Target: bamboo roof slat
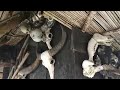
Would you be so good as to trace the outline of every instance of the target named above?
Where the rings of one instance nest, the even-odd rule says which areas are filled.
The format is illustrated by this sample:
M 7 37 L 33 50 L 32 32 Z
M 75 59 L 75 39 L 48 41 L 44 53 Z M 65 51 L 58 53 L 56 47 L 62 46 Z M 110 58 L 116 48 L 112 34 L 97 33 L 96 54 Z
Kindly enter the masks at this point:
M 86 33 L 87 32 L 91 34 L 93 34 L 97 32 L 99 33 L 103 33 L 103 32 L 115 29 L 119 27 L 120 27 L 120 11 L 97 11 L 96 15 L 93 18 L 90 24 L 90 26 L 86 29 Z M 84 24 L 86 20 L 89 15 L 90 11 L 44 11 L 44 13 L 48 15 L 53 16 L 55 20 L 59 22 L 65 26 L 71 29 L 72 29 L 72 26 L 76 26 L 80 28 L 82 28 L 82 27 Z M 120 32 L 117 32 L 117 34 L 115 33 L 114 32 L 111 36 L 116 40 L 112 41 L 114 42 L 112 46 L 113 46 L 114 49 L 119 50 L 120 50 Z

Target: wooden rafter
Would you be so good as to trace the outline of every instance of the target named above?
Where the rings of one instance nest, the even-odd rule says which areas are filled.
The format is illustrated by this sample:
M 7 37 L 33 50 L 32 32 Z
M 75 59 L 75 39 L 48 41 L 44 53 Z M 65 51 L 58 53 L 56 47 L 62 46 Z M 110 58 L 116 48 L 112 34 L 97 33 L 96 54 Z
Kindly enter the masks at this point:
M 93 19 L 95 14 L 96 14 L 96 11 L 90 11 L 90 12 L 82 28 L 82 31 L 85 32 L 86 32 L 86 31 L 90 25 Z

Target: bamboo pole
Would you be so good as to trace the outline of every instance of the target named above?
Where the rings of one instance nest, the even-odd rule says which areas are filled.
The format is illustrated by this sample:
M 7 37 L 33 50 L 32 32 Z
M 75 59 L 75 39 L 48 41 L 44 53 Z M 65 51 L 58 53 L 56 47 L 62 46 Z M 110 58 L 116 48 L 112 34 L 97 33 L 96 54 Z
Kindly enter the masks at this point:
M 15 79 L 14 78 L 17 74 L 26 60 L 28 58 L 29 54 L 28 52 L 27 52 L 22 60 L 18 66 L 11 79 Z

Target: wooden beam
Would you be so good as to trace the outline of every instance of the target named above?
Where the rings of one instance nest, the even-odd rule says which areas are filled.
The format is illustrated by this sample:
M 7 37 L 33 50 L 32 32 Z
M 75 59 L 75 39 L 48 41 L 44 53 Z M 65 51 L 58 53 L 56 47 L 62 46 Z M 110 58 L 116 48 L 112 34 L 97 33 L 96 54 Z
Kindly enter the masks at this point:
M 105 32 L 103 32 L 103 35 L 112 35 L 114 33 L 119 33 L 120 35 L 120 27 L 117 28 L 112 30 L 109 30 Z
M 96 11 L 90 11 L 90 12 L 82 28 L 82 31 L 85 32 L 86 32 L 86 31 L 90 25 L 92 21 L 92 18 L 93 20 L 95 13 L 96 15 Z
M 14 78 L 21 68 L 24 63 L 27 59 L 29 55 L 29 53 L 27 52 L 22 60 L 18 66 L 11 79 L 15 79 Z

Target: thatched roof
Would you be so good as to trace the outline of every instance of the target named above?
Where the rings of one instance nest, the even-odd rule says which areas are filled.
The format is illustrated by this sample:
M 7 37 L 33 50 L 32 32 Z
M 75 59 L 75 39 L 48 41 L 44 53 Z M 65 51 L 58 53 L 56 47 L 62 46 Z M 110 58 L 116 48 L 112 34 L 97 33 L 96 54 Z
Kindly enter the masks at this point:
M 94 10 L 93 14 L 94 13 L 93 15 L 91 15 L 92 18 L 89 26 L 85 31 L 91 34 L 96 33 L 94 32 L 102 33 L 106 31 L 114 30 L 115 29 L 120 27 L 120 11 L 97 11 L 96 14 Z M 71 26 L 76 26 L 80 28 L 81 31 L 87 18 L 90 14 L 90 11 L 44 11 L 45 14 L 51 16 L 56 20 L 67 27 L 71 29 L 73 27 Z M 112 45 L 115 50 L 120 50 L 120 36 L 119 32 L 115 33 L 112 33 L 111 36 L 115 39 L 113 45 Z
M 120 26 L 120 11 L 44 11 L 44 15 L 48 16 L 52 16 L 55 20 L 67 27 L 71 29 L 72 29 L 72 26 L 77 26 L 81 30 L 87 32 L 91 34 L 94 34 L 96 32 L 100 33 L 104 33 L 104 32 L 116 29 L 120 29 L 119 28 Z M 120 36 L 119 38 L 120 34 L 118 33 L 120 33 L 119 30 L 117 31 L 119 32 L 110 33 L 109 33 L 115 40 L 113 41 L 113 45 L 112 45 L 114 50 L 120 50 Z M 6 29 L 10 29 L 10 28 L 14 26 L 10 25 L 8 25 L 9 28 L 7 28 L 7 26 L 6 24 L 5 27 L 0 27 L 0 38 L 6 31 L 10 31 Z M 9 11 L 0 11 L 0 17 L 3 13 L 4 14 L 0 19 L 1 20 L 5 19 L 5 18 L 10 16 L 9 13 L 10 15 Z M 19 11 L 14 11 L 14 15 L 16 12 L 18 13 Z

